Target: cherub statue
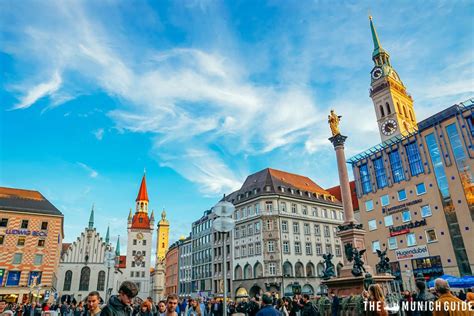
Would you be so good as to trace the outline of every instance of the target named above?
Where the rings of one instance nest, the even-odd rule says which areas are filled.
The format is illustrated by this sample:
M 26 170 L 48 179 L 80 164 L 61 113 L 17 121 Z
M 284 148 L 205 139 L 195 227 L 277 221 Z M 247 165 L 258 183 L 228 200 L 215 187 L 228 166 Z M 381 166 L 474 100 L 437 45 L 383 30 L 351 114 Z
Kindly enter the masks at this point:
M 390 259 L 386 256 L 387 252 L 387 248 L 383 251 L 377 249 L 377 254 L 379 258 L 379 263 L 376 264 L 376 272 L 379 273 L 389 273 L 391 272 L 390 265 L 389 266 Z
M 325 269 L 324 269 L 322 278 L 326 280 L 331 278 L 331 277 L 335 276 L 335 267 L 333 263 L 331 261 L 334 256 L 330 253 L 326 254 L 323 254 L 323 257 L 325 261 Z
M 366 272 L 366 271 L 363 265 L 364 265 L 364 261 L 362 260 L 362 256 L 365 252 L 366 250 L 364 249 L 359 251 L 357 248 L 353 247 L 354 246 L 350 243 L 346 243 L 344 247 L 345 247 L 345 252 L 347 260 L 350 262 L 354 261 L 353 265 L 353 269 L 351 271 L 354 276 L 360 276 L 364 273 L 361 272 Z
M 338 116 L 334 111 L 335 110 L 331 110 L 330 113 L 330 115 L 328 115 L 328 123 L 329 123 L 332 134 L 332 136 L 335 136 L 340 134 L 339 127 L 339 123 L 342 116 Z

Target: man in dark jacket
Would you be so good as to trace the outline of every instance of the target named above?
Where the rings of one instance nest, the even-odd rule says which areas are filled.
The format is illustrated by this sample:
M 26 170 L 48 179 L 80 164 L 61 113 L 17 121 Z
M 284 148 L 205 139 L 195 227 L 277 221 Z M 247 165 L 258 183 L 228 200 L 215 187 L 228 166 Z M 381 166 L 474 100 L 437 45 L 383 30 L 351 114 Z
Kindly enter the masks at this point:
M 138 289 L 135 283 L 129 281 L 125 281 L 120 286 L 118 295 L 112 295 L 109 300 L 106 306 L 101 312 L 101 316 L 131 316 L 133 311 L 131 306 L 133 298 L 138 294 Z
M 319 316 L 319 313 L 316 307 L 310 300 L 308 294 L 303 294 L 303 300 L 304 304 L 302 309 L 301 312 L 301 316 Z

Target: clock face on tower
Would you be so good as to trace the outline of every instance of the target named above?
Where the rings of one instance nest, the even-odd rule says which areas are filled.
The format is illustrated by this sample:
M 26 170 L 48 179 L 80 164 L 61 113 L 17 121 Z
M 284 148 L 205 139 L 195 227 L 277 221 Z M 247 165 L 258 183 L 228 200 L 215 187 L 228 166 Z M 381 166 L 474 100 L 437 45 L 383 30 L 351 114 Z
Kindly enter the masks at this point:
M 137 235 L 137 239 L 142 240 L 144 237 L 145 236 L 141 233 L 138 233 Z
M 397 123 L 395 120 L 391 119 L 386 119 L 381 126 L 381 132 L 386 136 L 388 136 L 394 133 L 397 129 Z
M 375 67 L 372 72 L 371 75 L 374 80 L 379 79 L 382 75 L 382 69 L 379 67 Z

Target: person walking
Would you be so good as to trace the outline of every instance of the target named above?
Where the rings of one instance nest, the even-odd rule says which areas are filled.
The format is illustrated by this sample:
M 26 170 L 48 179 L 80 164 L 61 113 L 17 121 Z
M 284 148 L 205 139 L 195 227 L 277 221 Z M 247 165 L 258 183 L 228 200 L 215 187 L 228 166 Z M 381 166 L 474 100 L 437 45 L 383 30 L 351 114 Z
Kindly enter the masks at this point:
M 276 308 L 282 315 L 283 316 L 289 316 L 289 313 L 287 309 L 285 304 L 285 300 L 280 298 L 278 298 L 276 304 Z
M 190 309 L 189 307 L 187 316 L 202 316 L 202 314 L 199 302 L 195 299 L 192 299 Z
M 311 302 L 308 294 L 303 294 L 303 298 L 302 296 L 303 302 L 303 306 L 301 312 L 301 316 L 319 316 L 319 312 L 316 306 Z
M 334 291 L 331 291 L 330 295 L 331 297 L 331 310 L 332 316 L 337 316 L 338 314 L 340 301 L 338 296 L 336 295 Z
M 272 293 L 266 292 L 262 294 L 262 306 L 256 315 L 257 316 L 281 316 L 281 314 L 278 310 L 273 307 L 273 298 L 271 294 Z
M 112 295 L 109 300 L 105 308 L 101 311 L 101 316 L 131 316 L 133 311 L 131 306 L 133 298 L 138 294 L 138 289 L 135 283 L 128 281 L 124 281 L 121 285 L 119 289 L 118 295 Z
M 373 304 L 370 304 L 369 303 L 369 307 L 366 313 L 367 316 L 388 316 L 388 313 L 385 309 L 385 299 L 382 288 L 379 284 L 372 284 L 369 286 L 368 293 L 368 302 Z M 373 309 L 370 309 L 371 305 L 372 305 Z

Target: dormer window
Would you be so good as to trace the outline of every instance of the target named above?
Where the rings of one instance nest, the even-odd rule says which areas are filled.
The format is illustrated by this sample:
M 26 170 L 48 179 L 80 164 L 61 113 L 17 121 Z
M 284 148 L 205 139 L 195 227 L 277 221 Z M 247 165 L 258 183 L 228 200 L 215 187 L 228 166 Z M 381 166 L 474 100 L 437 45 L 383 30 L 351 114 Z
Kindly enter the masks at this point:
M 291 194 L 292 194 L 296 193 L 294 191 L 294 189 L 290 189 Z
M 285 193 L 283 192 L 285 192 L 285 188 L 284 187 L 280 187 L 281 192 Z
M 257 190 L 256 187 L 253 191 L 254 194 L 257 194 Z
M 265 190 L 266 192 L 270 192 L 271 191 L 271 187 L 269 186 L 265 186 Z

